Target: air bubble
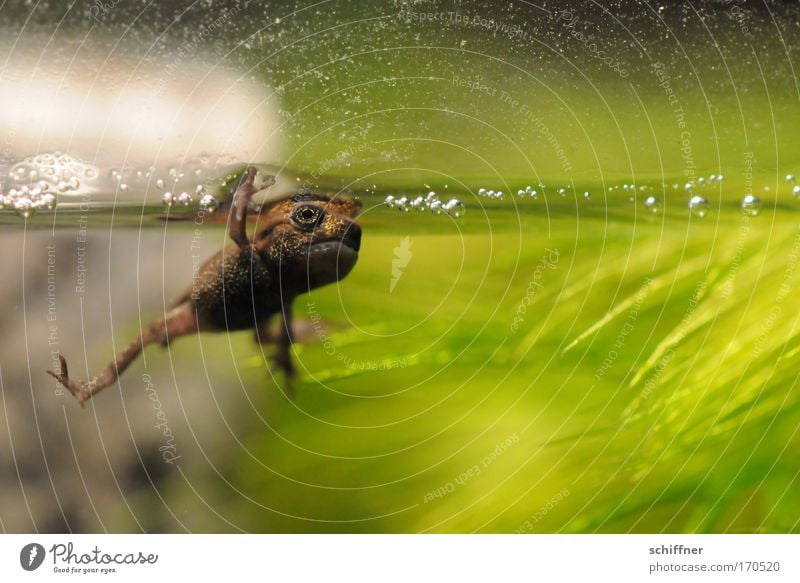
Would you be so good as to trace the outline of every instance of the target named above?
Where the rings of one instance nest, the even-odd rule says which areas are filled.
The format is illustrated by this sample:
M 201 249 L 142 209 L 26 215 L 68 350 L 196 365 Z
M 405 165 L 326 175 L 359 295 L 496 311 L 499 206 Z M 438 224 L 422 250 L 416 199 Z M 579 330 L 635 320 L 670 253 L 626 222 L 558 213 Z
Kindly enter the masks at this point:
M 749 194 L 744 197 L 742 201 L 741 206 L 743 213 L 749 216 L 757 216 L 760 212 L 763 203 L 760 198 L 752 194 Z
M 709 210 L 709 203 L 707 199 L 703 196 L 695 195 L 689 200 L 688 207 L 692 216 L 695 216 L 699 218 L 703 218 L 708 214 Z
M 207 213 L 214 213 L 219 208 L 219 204 L 216 198 L 208 193 L 203 195 L 199 203 L 201 210 Z
M 171 192 L 165 192 L 162 196 L 162 203 L 167 207 L 171 207 L 176 202 L 175 198 Z
M 444 206 L 444 210 L 450 217 L 458 219 L 464 215 L 465 211 L 465 206 L 460 200 L 456 199 L 450 199 Z
M 644 202 L 644 207 L 649 211 L 655 214 L 656 213 L 660 212 L 661 208 L 661 203 L 660 199 L 654 196 L 648 196 Z

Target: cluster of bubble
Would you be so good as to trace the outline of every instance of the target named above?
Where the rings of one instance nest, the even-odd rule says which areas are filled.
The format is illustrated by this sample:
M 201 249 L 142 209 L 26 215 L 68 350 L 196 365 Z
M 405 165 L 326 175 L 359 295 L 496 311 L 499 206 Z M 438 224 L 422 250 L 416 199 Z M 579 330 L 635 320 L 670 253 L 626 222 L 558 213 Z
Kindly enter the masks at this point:
M 163 205 L 167 207 L 178 206 L 188 207 L 194 203 L 199 196 L 199 206 L 205 212 L 212 213 L 217 210 L 219 204 L 216 198 L 208 192 L 207 187 L 203 184 L 197 183 L 191 189 L 173 192 L 174 187 L 187 177 L 187 174 L 173 167 L 168 169 L 166 179 L 159 177 L 155 179 L 154 183 L 157 188 L 165 191 L 161 198 Z M 119 190 L 125 192 L 129 190 L 131 183 L 135 184 L 140 182 L 147 183 L 152 179 L 155 171 L 154 166 L 146 169 L 137 169 L 124 170 L 110 169 L 109 174 L 110 178 L 116 183 Z M 189 174 L 197 178 L 202 177 L 203 172 L 202 168 L 198 167 L 190 170 Z
M 690 181 L 684 184 L 684 190 L 689 193 L 691 193 L 706 186 L 721 185 L 725 180 L 724 175 L 720 174 L 718 175 L 712 174 L 707 177 L 701 176 L 696 179 L 696 181 Z M 672 188 L 676 188 L 674 184 Z
M 527 185 L 523 188 L 518 189 L 516 195 L 521 198 L 531 198 L 535 200 L 539 198 L 539 191 L 529 185 Z M 502 200 L 505 196 L 503 191 L 495 191 L 490 189 L 478 188 L 477 195 L 487 198 Z M 554 191 L 561 197 L 565 197 L 567 193 L 567 188 L 559 187 Z M 583 193 L 583 198 L 587 199 L 587 200 L 591 198 L 591 194 L 588 190 Z M 545 185 L 540 184 L 539 188 L 544 192 Z
M 701 176 L 696 179 L 685 183 L 682 187 L 690 197 L 688 201 L 688 207 L 692 215 L 702 218 L 708 214 L 710 206 L 709 202 L 703 195 L 698 193 L 704 187 L 722 184 L 726 178 L 722 174 L 706 176 Z M 743 214 L 750 216 L 758 216 L 763 208 L 763 202 L 760 197 L 752 193 L 748 193 L 743 196 L 740 205 Z M 800 199 L 800 185 L 797 176 L 791 172 L 785 175 L 785 182 L 791 186 L 791 193 L 794 198 Z M 662 209 L 661 202 L 656 196 L 647 196 L 644 205 L 646 209 L 656 213 Z M 628 191 L 636 191 L 637 187 L 632 184 L 623 184 L 622 189 Z M 672 184 L 673 190 L 679 190 L 680 184 Z M 637 190 L 648 190 L 649 186 L 639 186 Z M 610 186 L 608 191 L 617 190 L 620 186 Z M 766 193 L 771 190 L 769 186 L 763 186 Z M 663 183 L 664 188 L 668 186 Z
M 691 215 L 699 218 L 703 218 L 708 214 L 710 207 L 709 201 L 704 197 L 700 195 L 692 195 L 688 202 L 688 207 Z M 654 214 L 658 214 L 662 211 L 663 207 L 661 199 L 654 195 L 648 195 L 644 201 L 644 209 Z
M 701 176 L 694 180 L 685 183 L 682 188 L 689 196 L 687 205 L 691 216 L 702 218 L 709 214 L 710 206 L 708 199 L 697 191 L 709 185 L 721 185 L 725 180 L 724 174 L 712 174 L 707 177 Z M 757 195 L 748 194 L 743 197 L 740 205 L 743 213 L 750 216 L 756 216 L 760 213 L 763 203 Z M 644 199 L 644 209 L 655 214 L 661 212 L 663 208 L 662 201 L 656 196 L 651 194 Z M 635 192 L 640 191 L 651 190 L 651 186 L 630 184 L 622 184 L 622 190 Z M 677 182 L 671 185 L 673 190 L 679 190 L 680 186 Z M 608 191 L 618 190 L 620 186 L 609 186 Z M 668 184 L 662 184 L 662 188 L 668 188 Z M 800 187 L 796 191 L 800 196 Z M 636 200 L 632 195 L 631 200 Z
M 537 199 L 539 193 L 531 186 L 527 185 L 522 189 L 517 190 L 517 196 L 523 198 L 528 198 Z M 479 189 L 478 194 L 480 195 L 483 189 Z
M 156 188 L 164 192 L 161 198 L 163 205 L 169 208 L 175 206 L 189 207 L 197 201 L 201 210 L 206 213 L 213 213 L 219 208 L 219 202 L 208 190 L 206 183 L 199 183 L 196 179 L 202 179 L 204 175 L 215 179 L 215 165 L 208 154 L 202 154 L 196 159 L 188 160 L 181 168 L 171 167 L 167 169 L 166 174 L 158 177 L 156 167 L 124 169 L 120 170 L 111 169 L 108 174 L 119 190 L 125 192 L 129 191 L 132 185 L 142 188 L 148 188 L 154 184 Z M 181 183 L 185 183 L 187 179 L 191 186 L 178 188 Z M 227 185 L 223 181 L 222 186 Z
M 756 195 L 752 193 L 748 193 L 743 197 L 740 205 L 743 213 L 749 216 L 756 216 L 760 213 L 763 206 L 763 201 Z M 800 185 L 796 184 L 797 180 L 796 176 L 792 173 L 785 174 L 785 180 L 792 188 L 792 196 L 796 198 L 800 198 Z M 698 178 L 697 182 L 700 187 L 706 184 L 721 183 L 725 178 L 721 175 L 711 175 L 707 180 L 702 177 Z M 690 201 L 690 209 L 693 209 L 692 202 L 696 199 L 702 199 L 705 203 L 706 209 L 709 203 L 701 196 L 695 194 Z M 685 185 L 687 192 L 693 193 L 695 187 L 694 183 L 690 182 Z M 769 191 L 770 187 L 765 185 L 764 190 Z M 704 212 L 699 216 L 705 216 Z
M 40 182 L 32 186 L 22 186 L 18 188 L 11 188 L 6 195 L 0 192 L 0 210 L 7 208 L 11 208 L 20 216 L 24 218 L 28 218 L 32 216 L 40 209 L 49 210 L 54 210 L 57 204 L 57 199 L 55 194 L 47 190 Z
M 504 198 L 504 191 L 495 191 L 490 189 L 478 188 L 477 194 L 482 197 L 500 200 Z
M 20 188 L 25 185 L 30 188 L 37 187 L 52 191 L 56 190 L 63 192 L 80 189 L 80 181 L 85 180 L 92 181 L 97 179 L 99 173 L 97 167 L 64 153 L 56 152 L 39 154 L 28 157 L 13 164 L 8 171 L 9 186 Z
M 181 168 L 172 167 L 168 168 L 166 176 L 156 177 L 157 169 L 153 166 L 137 168 L 109 169 L 108 175 L 121 191 L 128 191 L 132 184 L 143 188 L 153 183 L 151 179 L 156 178 L 154 182 L 159 189 L 171 188 L 185 179 L 193 180 L 200 179 L 205 175 L 214 174 L 214 172 L 208 173 L 212 163 L 208 154 L 201 154 L 199 158 L 187 160 Z M 202 186 L 196 182 L 197 187 Z
M 0 210 L 11 209 L 24 218 L 29 218 L 39 210 L 54 210 L 57 204 L 57 194 L 80 190 L 82 180 L 93 180 L 97 178 L 97 168 L 69 155 L 58 152 L 37 154 L 16 162 L 9 167 L 5 181 L 9 191 L 5 193 L 0 189 Z
M 707 216 L 711 208 L 709 200 L 700 193 L 704 188 L 715 186 L 720 187 L 725 181 L 725 176 L 721 174 L 712 174 L 707 176 L 700 176 L 683 184 L 682 188 L 689 197 L 687 205 L 691 216 L 699 218 L 703 218 Z M 760 214 L 763 206 L 763 202 L 760 197 L 751 193 L 743 195 L 740 205 L 743 214 L 754 217 Z M 428 202 L 420 197 L 412 201 L 405 198 L 397 199 L 393 197 L 387 197 L 386 205 L 391 207 L 406 210 L 417 208 L 424 210 Z M 652 191 L 652 186 L 646 185 L 637 185 L 633 183 L 616 184 L 608 187 L 608 191 L 622 190 L 631 193 L 630 200 L 635 201 L 635 192 Z M 661 199 L 653 194 L 648 194 L 644 201 L 644 208 L 648 211 L 655 214 L 660 213 L 664 208 Z M 528 185 L 517 191 L 517 197 L 537 199 L 540 193 L 544 191 L 544 184 L 539 184 L 540 192 Z M 502 200 L 505 195 L 503 191 L 479 188 L 477 194 L 482 197 L 493 199 Z M 792 195 L 800 200 L 800 186 L 796 175 L 790 173 L 785 176 L 786 182 L 792 186 Z M 556 193 L 562 197 L 566 196 L 568 190 L 564 187 L 555 189 Z M 681 190 L 681 184 L 674 183 L 670 186 L 674 190 Z M 583 191 L 583 198 L 590 199 L 592 194 L 588 191 Z M 662 187 L 666 189 L 671 185 L 663 183 Z M 769 186 L 764 188 L 765 192 L 769 190 Z
M 419 196 L 413 199 L 404 196 L 398 198 L 391 195 L 387 196 L 384 201 L 385 206 L 396 209 L 402 212 L 407 212 L 414 210 L 421 212 L 428 210 L 435 215 L 445 214 L 453 218 L 461 218 L 465 213 L 465 205 L 458 199 L 452 198 L 446 202 L 439 200 L 438 196 L 435 192 L 431 191 L 425 197 Z
M 208 191 L 204 185 L 200 184 L 196 186 L 194 194 L 187 191 L 183 191 L 177 194 L 167 190 L 162 196 L 162 202 L 165 207 L 170 208 L 174 206 L 180 206 L 187 207 L 191 205 L 195 202 L 195 196 L 199 197 L 199 208 L 206 213 L 213 213 L 219 208 L 219 201 Z M 164 187 L 163 181 L 159 179 L 159 189 Z

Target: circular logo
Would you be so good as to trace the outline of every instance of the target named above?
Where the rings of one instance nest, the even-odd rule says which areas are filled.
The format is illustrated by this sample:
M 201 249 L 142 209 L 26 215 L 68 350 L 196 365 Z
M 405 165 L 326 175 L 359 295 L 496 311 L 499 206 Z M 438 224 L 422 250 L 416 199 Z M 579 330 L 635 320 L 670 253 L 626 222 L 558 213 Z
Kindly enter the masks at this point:
M 20 553 L 20 563 L 23 569 L 27 571 L 33 571 L 40 567 L 45 558 L 45 550 L 43 546 L 37 543 L 30 543 L 23 547 Z

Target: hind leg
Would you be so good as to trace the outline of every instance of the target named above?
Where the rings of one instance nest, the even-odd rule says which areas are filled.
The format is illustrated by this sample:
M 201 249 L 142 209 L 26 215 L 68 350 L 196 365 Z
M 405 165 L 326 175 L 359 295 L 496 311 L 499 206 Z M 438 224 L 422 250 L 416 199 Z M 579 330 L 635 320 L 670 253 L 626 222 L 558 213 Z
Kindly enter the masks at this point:
M 128 367 L 138 356 L 147 345 L 154 343 L 167 343 L 174 338 L 198 331 L 194 310 L 189 302 L 178 305 L 161 319 L 154 322 L 141 331 L 140 335 L 132 341 L 98 374 L 87 381 L 78 381 L 70 379 L 66 360 L 63 355 L 59 355 L 60 365 L 60 372 L 46 371 L 56 379 L 76 397 L 82 406 L 97 393 L 112 384 Z
M 289 397 L 293 399 L 293 380 L 296 374 L 291 356 L 291 348 L 293 336 L 291 306 L 285 306 L 285 311 L 279 316 L 279 328 L 277 332 L 273 332 L 270 327 L 271 319 L 265 319 L 259 322 L 255 329 L 255 341 L 261 344 L 276 344 L 276 351 L 274 357 L 275 366 L 284 373 L 286 390 Z

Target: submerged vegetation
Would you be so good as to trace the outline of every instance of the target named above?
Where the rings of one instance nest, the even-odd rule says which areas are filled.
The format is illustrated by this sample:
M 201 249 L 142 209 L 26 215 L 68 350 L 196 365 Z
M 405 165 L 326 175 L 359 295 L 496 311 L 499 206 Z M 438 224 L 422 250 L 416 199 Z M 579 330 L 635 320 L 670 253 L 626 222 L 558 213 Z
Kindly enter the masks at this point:
M 247 345 L 249 338 L 203 339 L 203 354 L 251 351 L 251 359 L 237 364 L 249 403 L 239 413 L 224 455 L 184 465 L 182 476 L 169 482 L 168 500 L 181 501 L 183 525 L 193 530 L 365 531 L 688 532 L 794 532 L 798 530 L 798 346 L 800 229 L 785 212 L 753 217 L 730 210 L 698 223 L 674 217 L 633 221 L 597 217 L 559 218 L 537 233 L 529 229 L 537 211 L 527 204 L 518 215 L 500 210 L 491 213 L 492 237 L 486 238 L 475 212 L 456 226 L 461 234 L 429 233 L 434 216 L 405 225 L 380 211 L 365 220 L 364 253 L 357 269 L 337 288 L 319 290 L 297 302 L 298 316 L 312 322 L 312 340 L 296 347 L 301 377 L 294 404 L 276 388 L 264 390 L 263 356 Z M 192 341 L 176 345 L 171 356 L 179 387 L 193 386 L 192 357 L 199 349 Z M 393 292 L 389 287 L 393 250 L 408 235 L 413 255 Z M 191 493 L 212 465 L 217 476 L 199 498 Z M 525 246 L 519 246 L 519 219 L 525 234 Z M 214 394 L 233 390 L 214 383 Z

